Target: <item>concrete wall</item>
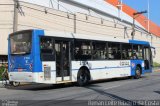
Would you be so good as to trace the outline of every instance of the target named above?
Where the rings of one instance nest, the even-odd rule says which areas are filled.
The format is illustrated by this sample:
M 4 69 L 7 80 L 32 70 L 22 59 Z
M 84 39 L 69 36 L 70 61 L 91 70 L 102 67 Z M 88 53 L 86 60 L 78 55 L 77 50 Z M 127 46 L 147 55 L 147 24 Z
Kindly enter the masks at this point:
M 14 7 L 13 4 L 13 0 L 0 0 L 0 55 L 6 55 L 7 53 L 7 47 L 8 49 L 7 44 L 7 42 L 8 34 L 12 32 L 13 30 L 13 15 L 14 11 L 13 13 L 14 8 L 12 7 Z
M 21 5 L 21 15 L 19 12 L 18 17 L 18 30 L 28 29 L 37 28 L 43 29 L 50 30 L 62 31 L 73 32 L 73 16 L 72 14 L 68 14 L 68 13 L 55 10 L 53 10 L 51 9 L 38 6 L 24 3 L 19 4 Z M 47 13 L 44 12 L 46 8 Z M 33 8 L 35 9 L 30 9 Z
M 29 29 L 33 29 L 34 28 L 56 31 L 74 32 L 82 34 L 89 34 L 93 36 L 95 35 L 106 36 L 111 36 L 128 39 L 131 39 L 131 35 L 132 29 L 131 25 L 121 22 L 118 20 L 112 17 L 107 16 L 96 12 L 97 11 L 88 10 L 88 8 L 79 6 L 72 6 L 72 9 L 79 11 L 79 10 L 83 10 L 83 14 L 78 12 L 74 14 L 69 12 L 64 12 L 64 7 L 57 7 L 57 8 L 62 10 L 60 10 L 48 8 L 41 6 L 30 4 L 31 3 L 20 2 L 20 6 L 18 10 L 18 15 L 17 30 Z M 11 33 L 13 29 L 13 9 L 13 5 L 8 7 L 3 7 L 3 8 L 5 12 L 8 8 L 11 12 L 6 12 L 4 16 L 5 18 L 0 17 L 0 27 L 1 34 L 0 36 L 4 40 L 1 40 L 0 45 L 1 48 L 4 48 L 0 50 L 0 54 L 7 54 L 7 39 L 8 33 Z M 154 60 L 160 63 L 159 54 L 160 56 L 160 38 L 154 36 L 152 37 L 149 35 L 144 31 L 140 29 L 136 29 L 135 39 L 148 41 L 153 44 L 152 45 L 156 47 L 157 53 L 156 57 Z M 6 2 L 4 3 L 13 3 L 13 1 L 11 0 L 1 0 Z M 4 27 L 1 23 L 2 23 L 5 22 L 8 24 Z M 9 23 L 6 22 L 10 22 L 10 25 Z M 62 2 L 61 5 L 63 4 Z M 2 21 L 5 20 L 7 21 Z

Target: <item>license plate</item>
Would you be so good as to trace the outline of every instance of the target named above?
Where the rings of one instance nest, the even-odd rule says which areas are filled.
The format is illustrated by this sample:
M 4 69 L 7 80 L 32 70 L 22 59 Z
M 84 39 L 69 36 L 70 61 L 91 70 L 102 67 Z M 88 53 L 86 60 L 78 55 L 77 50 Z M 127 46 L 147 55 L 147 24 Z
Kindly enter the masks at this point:
M 18 69 L 18 72 L 22 72 L 24 70 L 22 69 Z

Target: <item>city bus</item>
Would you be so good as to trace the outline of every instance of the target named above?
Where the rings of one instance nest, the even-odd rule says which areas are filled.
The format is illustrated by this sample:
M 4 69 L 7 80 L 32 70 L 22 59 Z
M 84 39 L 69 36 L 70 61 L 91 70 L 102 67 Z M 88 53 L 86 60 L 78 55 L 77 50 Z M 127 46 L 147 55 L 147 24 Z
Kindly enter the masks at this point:
M 71 82 L 77 82 L 78 85 L 82 86 L 86 85 L 91 81 L 97 80 L 114 78 L 123 77 L 127 77 L 129 76 L 138 79 L 146 73 L 152 72 L 152 55 L 150 43 L 145 41 L 135 40 L 121 39 L 114 37 L 109 36 L 93 35 L 80 34 L 65 32 L 60 32 L 50 31 L 35 29 L 27 30 L 18 31 L 9 35 L 8 42 L 8 53 L 9 79 L 10 81 L 21 82 L 39 83 L 48 84 L 57 84 Z

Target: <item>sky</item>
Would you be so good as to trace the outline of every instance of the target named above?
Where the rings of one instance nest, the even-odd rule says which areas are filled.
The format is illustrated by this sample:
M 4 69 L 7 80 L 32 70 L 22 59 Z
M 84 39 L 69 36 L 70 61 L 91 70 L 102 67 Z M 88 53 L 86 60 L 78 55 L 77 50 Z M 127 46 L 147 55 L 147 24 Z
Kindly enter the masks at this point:
M 149 19 L 155 23 L 159 26 L 160 26 L 160 0 L 149 0 L 150 7 L 149 5 L 150 8 L 149 9 Z M 123 3 L 128 5 L 138 11 L 142 11 L 147 10 L 148 12 L 147 6 L 148 8 L 148 0 L 123 0 Z M 148 14 L 144 14 L 144 15 L 148 17 Z

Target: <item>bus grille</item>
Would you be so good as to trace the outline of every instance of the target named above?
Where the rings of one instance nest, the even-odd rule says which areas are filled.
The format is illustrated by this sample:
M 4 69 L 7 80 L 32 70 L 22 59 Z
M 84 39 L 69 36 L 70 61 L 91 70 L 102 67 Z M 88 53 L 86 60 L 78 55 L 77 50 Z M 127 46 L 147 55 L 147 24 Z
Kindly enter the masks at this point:
M 44 79 L 46 80 L 50 80 L 51 78 L 51 67 L 44 67 Z

